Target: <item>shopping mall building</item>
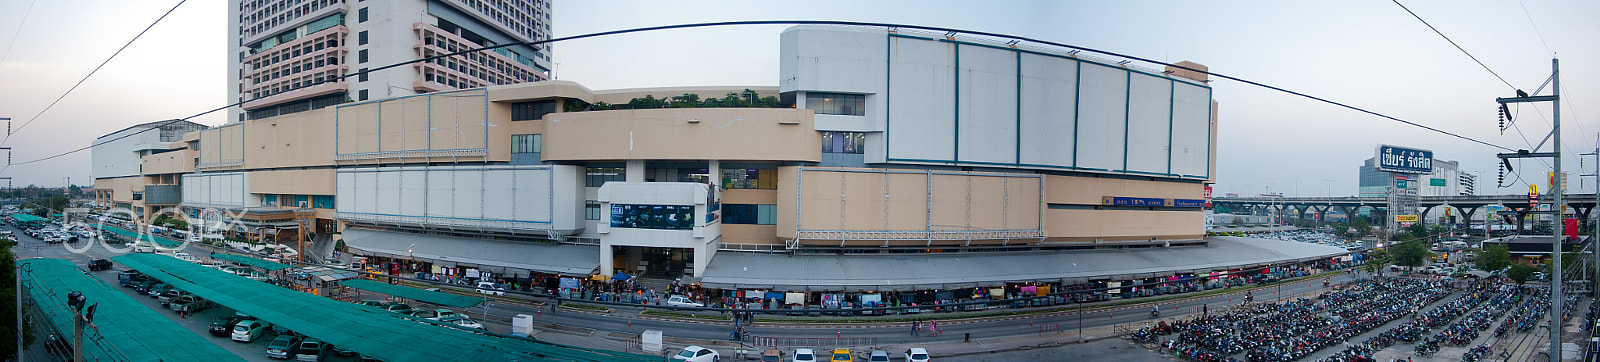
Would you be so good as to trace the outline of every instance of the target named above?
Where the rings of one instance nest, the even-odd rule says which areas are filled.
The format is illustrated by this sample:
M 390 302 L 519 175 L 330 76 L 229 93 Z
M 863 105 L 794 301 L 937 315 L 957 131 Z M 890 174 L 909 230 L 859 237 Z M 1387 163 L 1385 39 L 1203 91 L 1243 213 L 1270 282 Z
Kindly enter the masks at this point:
M 1179 68 L 1145 69 L 1072 51 L 875 28 L 796 26 L 782 32 L 778 85 L 592 90 L 570 80 L 512 84 L 341 104 L 192 131 L 138 158 L 144 172 L 137 177 L 96 179 L 96 190 L 106 203 L 139 208 L 141 218 L 161 211 L 134 196 L 152 187 L 174 186 L 182 195 L 168 210 L 212 221 L 200 224 L 233 238 L 307 244 L 320 256 L 341 240 L 349 252 L 388 262 L 389 271 L 514 278 L 611 276 L 616 273 L 686 279 L 715 290 L 862 291 L 956 289 L 1028 284 L 1066 286 L 1210 273 L 1333 258 L 1345 251 L 1306 244 L 1204 236 L 1204 192 L 1215 171 L 1217 112 L 1205 74 Z

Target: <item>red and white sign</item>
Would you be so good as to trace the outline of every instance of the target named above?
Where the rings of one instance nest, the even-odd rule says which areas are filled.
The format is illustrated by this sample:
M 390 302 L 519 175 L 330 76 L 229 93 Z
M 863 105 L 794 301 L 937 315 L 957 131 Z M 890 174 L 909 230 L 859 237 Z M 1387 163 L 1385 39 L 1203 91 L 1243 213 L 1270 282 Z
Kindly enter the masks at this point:
M 1212 208 L 1213 190 L 1212 186 L 1205 186 L 1204 191 L 1203 198 L 1205 202 L 1204 207 L 1208 208 Z

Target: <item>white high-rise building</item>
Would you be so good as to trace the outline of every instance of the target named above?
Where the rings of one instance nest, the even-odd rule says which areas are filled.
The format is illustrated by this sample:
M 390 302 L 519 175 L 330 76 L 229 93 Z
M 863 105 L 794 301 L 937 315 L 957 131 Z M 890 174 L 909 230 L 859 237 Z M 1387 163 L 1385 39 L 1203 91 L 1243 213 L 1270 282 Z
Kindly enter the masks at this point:
M 231 101 L 243 103 L 229 110 L 229 123 L 325 107 L 334 104 L 456 89 L 548 80 L 551 60 L 549 46 L 517 45 L 362 74 L 365 70 L 473 48 L 550 39 L 551 0 L 235 0 L 229 10 L 229 66 L 228 81 Z

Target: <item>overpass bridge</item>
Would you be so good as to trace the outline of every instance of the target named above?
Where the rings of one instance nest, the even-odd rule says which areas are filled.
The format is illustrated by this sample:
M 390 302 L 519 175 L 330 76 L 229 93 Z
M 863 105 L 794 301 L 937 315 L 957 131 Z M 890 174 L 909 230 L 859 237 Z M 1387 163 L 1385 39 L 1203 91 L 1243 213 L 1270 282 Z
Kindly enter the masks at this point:
M 1388 205 L 1388 197 L 1242 197 L 1238 198 L 1213 198 L 1214 210 L 1231 210 L 1235 213 L 1262 214 L 1278 214 L 1292 213 L 1297 219 L 1305 219 L 1308 211 L 1320 214 L 1320 221 L 1325 221 L 1329 210 L 1339 210 L 1348 215 L 1355 215 L 1363 208 L 1371 208 L 1376 214 L 1386 214 L 1377 209 Z M 1459 210 L 1468 227 L 1471 226 L 1473 215 L 1490 205 L 1500 205 L 1506 210 L 1497 215 L 1503 217 L 1506 224 L 1516 224 L 1519 232 L 1524 229 L 1523 218 L 1532 211 L 1527 195 L 1485 195 L 1481 196 L 1419 196 L 1419 215 L 1426 215 L 1434 208 L 1448 206 Z M 1564 194 L 1564 201 L 1582 223 L 1585 230 L 1591 228 L 1589 218 L 1597 203 L 1596 194 Z M 1547 195 L 1539 202 L 1547 204 L 1551 201 Z M 1427 223 L 1426 218 L 1419 218 L 1419 222 Z

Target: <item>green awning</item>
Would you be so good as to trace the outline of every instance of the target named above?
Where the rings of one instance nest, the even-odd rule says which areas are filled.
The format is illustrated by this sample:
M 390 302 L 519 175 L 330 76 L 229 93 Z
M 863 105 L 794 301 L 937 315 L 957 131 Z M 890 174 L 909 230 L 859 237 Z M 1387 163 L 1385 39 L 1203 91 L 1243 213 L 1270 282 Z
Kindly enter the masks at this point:
M 48 222 L 49 220 L 44 218 L 29 214 L 19 213 L 9 216 L 12 218 L 20 222 L 26 223 L 33 222 Z
M 128 238 L 131 240 L 142 241 L 152 244 L 172 248 L 182 245 L 182 242 L 175 241 L 157 237 L 147 234 L 141 234 L 116 227 L 100 224 L 95 224 L 90 226 L 100 230 Z
M 219 254 L 210 255 L 210 258 L 230 261 L 244 265 L 261 268 L 268 271 L 275 271 L 294 267 L 289 265 L 241 255 L 229 254 Z
M 425 361 L 535 361 L 548 360 L 571 361 L 665 361 L 665 357 L 576 347 L 421 323 L 417 319 L 354 303 L 343 302 L 252 280 L 160 254 L 140 253 L 112 257 L 113 261 L 142 272 L 158 280 L 225 306 L 322 341 L 389 362 Z
M 473 297 L 393 285 L 366 279 L 352 279 L 340 282 L 340 284 L 348 287 L 365 290 L 402 298 L 451 307 L 464 308 L 471 307 L 485 300 L 480 297 Z
M 37 258 L 20 260 L 22 284 L 56 330 L 62 331 L 70 343 L 72 332 L 71 313 L 65 302 L 69 291 L 80 291 L 90 305 L 97 305 L 94 320 L 97 332 L 86 332 L 84 356 L 87 361 L 239 361 L 243 359 L 188 329 L 180 326 L 168 317 L 152 309 L 142 302 L 129 297 L 126 293 L 102 282 L 66 260 Z M 34 331 L 36 338 L 44 338 L 43 331 L 36 327 Z

